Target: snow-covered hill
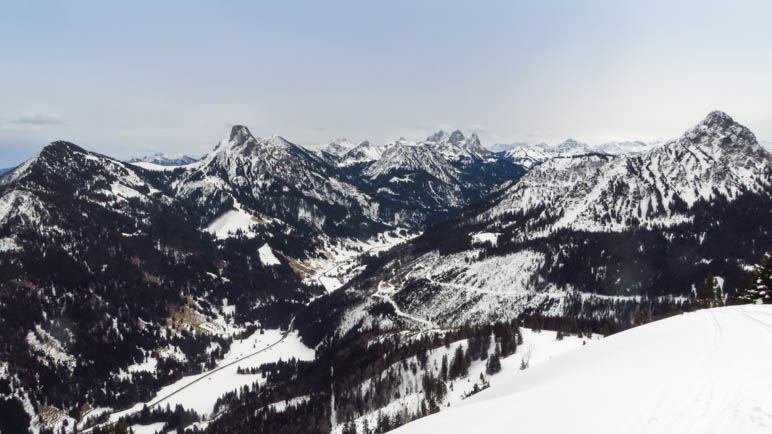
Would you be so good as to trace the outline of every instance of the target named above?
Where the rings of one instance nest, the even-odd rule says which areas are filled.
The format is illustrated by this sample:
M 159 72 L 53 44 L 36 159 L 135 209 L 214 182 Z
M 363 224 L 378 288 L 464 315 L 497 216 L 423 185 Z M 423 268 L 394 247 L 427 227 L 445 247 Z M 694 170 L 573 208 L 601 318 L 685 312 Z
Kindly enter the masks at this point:
M 525 371 L 505 368 L 491 388 L 472 397 L 459 405 L 405 425 L 394 433 L 446 434 L 478 432 L 579 433 L 602 434 L 644 432 L 664 434 L 741 433 L 768 433 L 772 424 L 772 367 L 769 362 L 772 357 L 772 306 L 747 305 L 698 311 L 655 322 L 614 335 L 594 344 L 559 356 Z M 517 361 L 504 360 L 505 364 Z
M 519 345 L 515 353 L 500 361 L 504 371 L 493 374 L 485 372 L 488 360 L 475 360 L 469 366 L 467 375 L 454 381 L 447 381 L 448 392 L 437 404 L 439 411 L 443 412 L 465 403 L 478 390 L 485 387 L 490 387 L 495 390 L 508 387 L 511 378 L 522 372 L 521 366 L 524 362 L 531 368 L 538 366 L 558 356 L 575 351 L 587 345 L 595 345 L 602 336 L 582 337 L 572 335 L 564 336 L 553 331 L 537 331 L 521 327 L 520 332 L 524 342 Z M 451 360 L 457 348 L 468 349 L 470 343 L 469 339 L 462 339 L 439 347 L 427 352 L 424 368 L 414 370 L 399 369 L 400 366 L 420 365 L 420 361 L 415 357 L 400 361 L 390 366 L 377 376 L 368 379 L 357 387 L 367 391 L 375 381 L 382 378 L 397 377 L 399 385 L 395 398 L 385 406 L 364 414 L 349 422 L 356 427 L 358 432 L 365 432 L 365 425 L 373 429 L 378 425 L 379 418 L 391 418 L 415 411 L 426 397 L 424 391 L 416 386 L 427 376 L 441 377 L 442 359 Z M 339 421 L 338 425 L 333 428 L 332 432 L 338 434 L 345 432 L 346 423 Z M 492 352 L 495 345 L 494 341 L 487 350 Z

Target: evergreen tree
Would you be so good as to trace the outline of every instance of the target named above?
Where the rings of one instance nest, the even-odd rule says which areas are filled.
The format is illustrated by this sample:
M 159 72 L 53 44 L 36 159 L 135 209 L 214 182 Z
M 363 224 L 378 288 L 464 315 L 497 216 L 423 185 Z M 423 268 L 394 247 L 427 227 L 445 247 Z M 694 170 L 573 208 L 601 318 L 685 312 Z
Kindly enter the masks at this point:
M 440 372 L 440 377 L 444 383 L 448 380 L 448 364 L 447 355 L 443 354 Z
M 489 357 L 486 366 L 486 374 L 491 375 L 495 374 L 501 371 L 501 365 L 498 353 L 494 353 L 493 355 Z
M 761 264 L 757 265 L 751 273 L 743 289 L 739 290 L 732 300 L 734 304 L 754 303 L 765 304 L 772 304 L 772 254 L 767 254 Z
M 457 378 L 466 376 L 468 372 L 468 361 L 464 351 L 461 345 L 456 347 L 456 349 L 453 358 L 450 363 L 448 371 L 448 375 L 451 380 Z

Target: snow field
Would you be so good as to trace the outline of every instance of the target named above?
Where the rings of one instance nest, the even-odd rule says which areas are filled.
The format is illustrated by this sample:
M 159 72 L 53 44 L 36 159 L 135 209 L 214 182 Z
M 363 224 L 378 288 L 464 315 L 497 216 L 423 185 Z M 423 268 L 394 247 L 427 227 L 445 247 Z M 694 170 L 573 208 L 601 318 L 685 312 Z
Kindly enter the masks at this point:
M 430 372 L 437 378 L 439 373 L 443 356 L 446 356 L 449 364 L 458 346 L 465 350 L 469 340 L 464 339 L 451 343 L 448 348 L 442 346 L 429 352 L 427 370 L 422 370 L 416 356 L 406 359 L 409 368 L 404 369 L 402 361 L 393 364 L 390 368 L 398 371 L 402 378 L 399 390 L 401 398 L 390 403 L 378 411 L 369 413 L 354 420 L 359 432 L 363 432 L 365 422 L 371 429 L 376 426 L 379 413 L 390 417 L 406 410 L 412 413 L 418 410 L 423 399 L 422 377 Z M 538 332 L 522 327 L 523 342 L 514 354 L 502 360 L 502 371 L 492 376 L 485 375 L 485 380 L 491 384 L 491 388 L 503 382 L 503 375 L 506 371 L 508 376 L 518 376 L 527 372 L 520 370 L 521 359 L 525 358 L 529 359 L 529 367 L 537 366 L 560 355 L 580 348 L 596 339 L 580 338 L 573 336 L 566 336 L 561 340 L 557 340 L 555 331 L 544 331 Z M 447 394 L 440 406 L 442 412 L 472 398 L 464 398 L 476 385 L 481 386 L 480 375 L 484 373 L 487 360 L 475 360 L 471 365 L 467 376 L 448 382 Z M 343 431 L 345 420 L 334 427 L 333 433 L 339 434 Z M 367 390 L 372 379 L 364 381 L 360 386 L 363 393 Z M 495 347 L 492 337 L 488 355 L 493 354 Z M 417 368 L 415 375 L 410 368 L 410 364 L 415 364 Z M 380 375 L 385 378 L 387 370 Z
M 281 329 L 265 330 L 263 335 L 258 331 L 245 339 L 234 341 L 225 357 L 219 363 L 215 370 L 195 375 L 184 377 L 176 382 L 160 389 L 148 403 L 138 403 L 126 410 L 111 414 L 109 420 L 116 421 L 121 417 L 140 411 L 145 404 L 149 406 L 157 405 L 175 407 L 178 403 L 186 409 L 194 410 L 205 418 L 210 415 L 218 398 L 224 394 L 255 382 L 261 383 L 265 380 L 259 375 L 238 374 L 236 369 L 258 367 L 263 364 L 293 358 L 300 360 L 313 360 L 315 352 L 301 343 L 297 333 L 288 333 L 285 338 Z
M 581 350 L 564 354 L 520 372 L 512 369 L 512 357 L 503 363 L 504 369 L 493 386 L 452 409 L 413 422 L 397 430 L 399 434 L 434 433 L 503 432 L 516 427 L 518 431 L 538 433 L 594 433 L 599 434 L 627 432 L 648 433 L 768 433 L 772 427 L 772 344 L 772 306 L 747 305 L 697 311 L 648 324 L 611 336 Z

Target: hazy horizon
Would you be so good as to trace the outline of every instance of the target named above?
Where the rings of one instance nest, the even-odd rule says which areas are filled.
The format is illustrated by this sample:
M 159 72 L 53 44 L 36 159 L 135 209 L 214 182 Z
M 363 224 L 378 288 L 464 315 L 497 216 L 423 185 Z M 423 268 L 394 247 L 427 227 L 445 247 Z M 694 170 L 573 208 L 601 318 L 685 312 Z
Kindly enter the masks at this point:
M 67 140 L 93 151 L 123 159 L 157 152 L 203 154 L 212 149 L 234 123 L 247 125 L 256 136 L 278 134 L 303 146 L 320 146 L 337 137 L 382 143 L 400 136 L 420 140 L 440 128 L 478 133 L 485 145 L 516 142 L 559 142 L 569 137 L 593 144 L 617 140 L 665 140 L 677 137 L 712 110 L 722 110 L 751 129 L 768 148 L 772 135 L 772 58 L 765 56 L 772 33 L 766 21 L 772 14 L 772 2 L 744 1 L 733 4 L 657 1 L 640 4 L 597 0 L 585 2 L 486 1 L 471 3 L 432 0 L 420 2 L 399 1 L 379 4 L 344 1 L 323 3 L 287 2 L 258 5 L 247 2 L 212 4 L 203 2 L 106 4 L 98 2 L 41 2 L 7 5 L 0 20 L 0 38 L 14 42 L 5 48 L 0 78 L 5 103 L 0 110 L 0 167 L 16 165 L 53 140 Z

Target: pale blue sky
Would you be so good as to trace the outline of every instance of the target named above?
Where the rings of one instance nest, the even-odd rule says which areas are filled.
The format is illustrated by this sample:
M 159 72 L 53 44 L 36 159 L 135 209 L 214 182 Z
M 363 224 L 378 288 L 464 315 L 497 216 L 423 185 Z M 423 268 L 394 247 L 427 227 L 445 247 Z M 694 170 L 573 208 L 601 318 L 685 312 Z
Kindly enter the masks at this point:
M 158 151 L 204 153 L 225 135 L 229 124 L 244 123 L 257 135 L 280 134 L 300 144 L 319 144 L 340 136 L 381 141 L 401 136 L 418 139 L 441 127 L 478 131 L 485 143 L 520 141 L 559 141 L 569 136 L 592 143 L 615 139 L 659 139 L 675 137 L 712 110 L 720 108 L 751 128 L 760 139 L 772 139 L 772 1 L 647 1 L 272 1 L 268 2 L 206 1 L 28 1 L 4 2 L 0 28 L 0 167 L 17 163 L 54 139 L 67 139 L 87 148 L 121 158 Z

